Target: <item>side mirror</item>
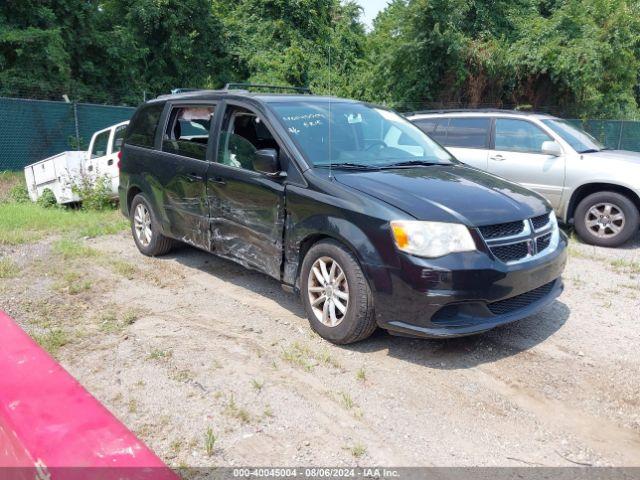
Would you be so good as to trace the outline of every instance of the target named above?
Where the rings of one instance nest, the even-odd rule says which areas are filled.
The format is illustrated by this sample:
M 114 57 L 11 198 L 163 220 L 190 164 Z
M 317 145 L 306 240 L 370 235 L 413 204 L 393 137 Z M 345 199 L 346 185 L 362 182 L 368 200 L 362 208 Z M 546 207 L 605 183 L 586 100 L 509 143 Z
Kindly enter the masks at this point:
M 553 156 L 558 157 L 562 155 L 562 148 L 557 142 L 553 141 L 546 141 L 542 143 L 541 151 L 544 154 Z
M 253 162 L 253 167 L 255 171 L 271 176 L 277 176 L 280 172 L 280 165 L 278 156 L 278 152 L 274 149 L 263 149 L 255 151 Z

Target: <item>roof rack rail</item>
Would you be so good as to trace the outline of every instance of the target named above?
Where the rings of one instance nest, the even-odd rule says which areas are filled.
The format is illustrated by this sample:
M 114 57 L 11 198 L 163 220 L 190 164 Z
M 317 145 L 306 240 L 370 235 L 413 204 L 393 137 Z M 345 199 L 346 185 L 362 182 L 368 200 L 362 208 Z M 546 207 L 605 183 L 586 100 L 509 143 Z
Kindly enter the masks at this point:
M 403 113 L 404 116 L 410 116 L 420 114 L 434 114 L 457 113 L 506 113 L 526 115 L 540 113 L 533 110 L 521 109 L 513 108 L 515 109 L 486 108 L 453 108 L 449 109 L 431 109 L 415 111 L 411 111 Z
M 307 87 L 303 87 L 283 86 L 263 84 L 241 83 L 227 83 L 224 89 L 225 91 L 234 90 L 244 90 L 248 91 L 250 89 L 268 90 L 285 91 L 293 91 L 299 93 L 308 94 L 312 94 L 311 90 Z
M 193 88 L 175 88 L 171 90 L 171 94 L 173 95 L 181 93 L 195 92 L 203 89 Z

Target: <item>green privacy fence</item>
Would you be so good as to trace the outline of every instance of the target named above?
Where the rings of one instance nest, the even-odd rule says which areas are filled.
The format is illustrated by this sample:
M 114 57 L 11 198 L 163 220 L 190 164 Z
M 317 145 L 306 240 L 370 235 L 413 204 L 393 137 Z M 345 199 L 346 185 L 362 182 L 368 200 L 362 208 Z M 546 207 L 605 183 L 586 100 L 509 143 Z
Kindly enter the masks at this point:
M 94 132 L 130 118 L 136 109 L 127 107 L 8 98 L 0 98 L 0 170 L 18 170 L 29 164 L 67 150 L 86 149 Z
M 130 118 L 135 110 L 131 107 L 113 106 L 24 99 L 0 98 L 0 170 L 18 170 L 29 164 L 67 150 L 86 149 L 94 132 Z M 640 121 L 614 120 L 570 120 L 575 124 L 582 127 L 610 148 L 636 151 L 640 152 Z
M 582 128 L 588 132 L 608 147 L 617 150 L 628 150 L 640 152 L 640 121 L 614 120 L 570 120 L 573 124 Z

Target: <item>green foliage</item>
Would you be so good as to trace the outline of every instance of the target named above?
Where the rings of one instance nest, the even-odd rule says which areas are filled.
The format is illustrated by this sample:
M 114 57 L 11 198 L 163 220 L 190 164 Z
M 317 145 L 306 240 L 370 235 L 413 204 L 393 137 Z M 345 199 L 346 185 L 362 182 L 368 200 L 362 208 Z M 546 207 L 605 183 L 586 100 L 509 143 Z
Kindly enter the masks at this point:
M 106 175 L 97 176 L 96 179 L 85 174 L 81 174 L 72 186 L 72 192 L 81 199 L 83 209 L 95 211 L 101 211 L 115 208 L 115 203 L 112 197 L 112 182 L 110 177 Z
M 41 195 L 36 202 L 38 206 L 45 208 L 52 208 L 57 206 L 57 201 L 55 195 L 52 190 L 48 189 L 44 189 Z
M 9 191 L 8 195 L 11 200 L 17 203 L 26 203 L 31 201 L 29 195 L 26 185 L 24 183 L 20 183 L 12 186 Z
M 391 0 L 375 21 L 373 30 L 367 34 L 361 21 L 361 8 L 352 0 L 105 0 L 97 2 L 82 0 L 39 1 L 35 0 L 6 0 L 0 4 L 0 94 L 59 99 L 66 92 L 72 99 L 137 105 L 145 93 L 148 98 L 178 87 L 217 87 L 229 81 L 263 83 L 311 87 L 314 92 L 381 102 L 406 110 L 441 105 L 558 107 L 560 114 L 585 117 L 629 117 L 638 115 L 640 54 L 640 3 L 636 0 Z
M 526 104 L 536 108 L 556 106 L 565 114 L 598 117 L 617 117 L 637 114 L 638 69 L 640 58 L 640 25 L 638 3 L 625 0 L 571 0 L 557 1 L 521 0 L 395 0 L 378 17 L 369 39 L 369 47 L 360 78 L 362 96 L 407 109 L 416 109 L 428 104 L 479 106 L 483 104 L 513 106 Z

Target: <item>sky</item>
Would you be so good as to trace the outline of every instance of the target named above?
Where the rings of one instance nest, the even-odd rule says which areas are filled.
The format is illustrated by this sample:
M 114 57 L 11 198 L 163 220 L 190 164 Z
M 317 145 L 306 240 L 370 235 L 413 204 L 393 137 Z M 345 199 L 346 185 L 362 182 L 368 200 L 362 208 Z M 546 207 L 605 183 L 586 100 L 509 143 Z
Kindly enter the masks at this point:
M 385 8 L 389 0 L 357 0 L 359 4 L 364 8 L 364 14 L 363 19 L 366 25 L 371 28 L 373 20 L 381 10 Z

